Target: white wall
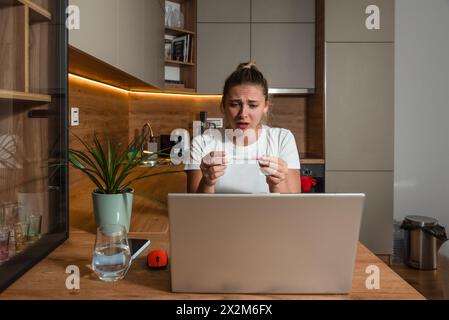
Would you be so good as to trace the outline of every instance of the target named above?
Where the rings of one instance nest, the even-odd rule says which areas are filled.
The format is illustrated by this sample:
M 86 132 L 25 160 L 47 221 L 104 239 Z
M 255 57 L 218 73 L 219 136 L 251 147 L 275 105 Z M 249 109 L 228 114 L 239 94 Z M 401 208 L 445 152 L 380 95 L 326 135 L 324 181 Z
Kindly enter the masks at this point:
M 394 218 L 401 220 L 411 213 L 436 217 L 449 233 L 449 0 L 396 0 L 395 75 L 395 155 Z

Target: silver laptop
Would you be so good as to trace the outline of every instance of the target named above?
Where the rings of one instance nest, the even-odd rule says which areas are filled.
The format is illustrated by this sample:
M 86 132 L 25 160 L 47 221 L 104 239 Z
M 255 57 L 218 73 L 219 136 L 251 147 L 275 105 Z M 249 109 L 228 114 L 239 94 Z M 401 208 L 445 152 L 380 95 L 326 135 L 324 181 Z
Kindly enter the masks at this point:
M 337 294 L 348 293 L 351 289 L 358 240 L 365 195 L 360 194 L 202 194 L 168 194 L 170 232 L 171 284 L 173 292 L 216 293 L 315 294 Z

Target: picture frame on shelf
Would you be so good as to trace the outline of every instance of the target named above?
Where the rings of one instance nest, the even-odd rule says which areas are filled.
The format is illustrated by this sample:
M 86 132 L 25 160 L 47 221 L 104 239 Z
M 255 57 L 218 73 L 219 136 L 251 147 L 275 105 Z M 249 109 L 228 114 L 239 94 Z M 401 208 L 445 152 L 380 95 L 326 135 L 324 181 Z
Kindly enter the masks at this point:
M 165 1 L 165 26 L 171 28 L 184 28 L 184 15 L 181 10 L 181 6 L 180 3 L 178 3 L 170 1 Z

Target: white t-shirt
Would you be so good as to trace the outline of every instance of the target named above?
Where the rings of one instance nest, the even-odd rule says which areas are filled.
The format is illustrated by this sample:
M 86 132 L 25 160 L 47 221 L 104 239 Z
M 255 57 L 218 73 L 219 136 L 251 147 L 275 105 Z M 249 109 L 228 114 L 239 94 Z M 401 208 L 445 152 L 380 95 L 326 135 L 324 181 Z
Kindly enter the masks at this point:
M 256 158 L 263 156 L 268 156 L 277 157 L 284 160 L 287 164 L 289 169 L 300 169 L 300 164 L 299 155 L 294 137 L 290 130 L 279 128 L 272 128 L 267 126 L 263 126 L 260 136 L 255 143 L 247 146 L 238 146 L 233 143 L 232 138 L 228 138 L 224 133 L 222 138 L 206 134 L 198 136 L 193 139 L 190 152 L 191 156 L 191 163 L 185 165 L 185 170 L 200 170 L 200 165 L 203 158 L 212 151 L 225 151 L 227 157 L 235 156 L 235 158 L 228 159 L 227 167 L 224 175 L 218 179 L 215 188 L 215 193 L 269 193 L 269 188 L 266 182 L 266 177 L 262 172 Z

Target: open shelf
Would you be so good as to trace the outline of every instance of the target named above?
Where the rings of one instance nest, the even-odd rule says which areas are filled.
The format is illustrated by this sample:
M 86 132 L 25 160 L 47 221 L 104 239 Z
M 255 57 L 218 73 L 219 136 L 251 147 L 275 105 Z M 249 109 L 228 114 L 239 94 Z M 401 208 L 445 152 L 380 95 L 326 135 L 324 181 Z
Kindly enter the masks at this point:
M 24 4 L 28 5 L 30 10 L 29 13 L 30 22 L 32 23 L 49 21 L 53 18 L 52 17 L 51 13 L 47 10 L 38 5 L 33 2 L 26 0 L 18 0 Z
M 41 6 L 33 1 L 27 0 L 0 0 L 0 29 L 4 30 L 2 40 L 0 44 L 0 97 L 4 106 L 5 100 L 50 103 L 51 99 L 48 88 L 49 86 L 49 62 L 53 57 L 47 57 L 49 38 L 49 30 L 52 30 L 49 24 L 52 14 Z M 42 4 L 47 4 L 47 0 L 38 0 Z
M 166 80 L 173 80 L 180 81 L 184 84 L 184 88 L 166 86 L 164 91 L 172 93 L 186 93 L 191 94 L 196 92 L 196 56 L 197 52 L 196 25 L 197 0 L 169 0 L 172 2 L 178 3 L 180 11 L 183 13 L 184 20 L 183 27 L 181 28 L 165 25 L 165 33 L 166 39 L 171 39 L 178 38 L 181 42 L 183 35 L 189 40 L 189 47 L 188 62 L 179 61 L 170 59 L 165 60 L 166 71 L 170 72 L 168 77 L 166 73 Z M 173 52 L 173 45 L 169 51 Z M 167 59 L 170 56 L 166 55 Z
M 175 66 L 179 65 L 186 66 L 195 66 L 195 64 L 194 63 L 186 62 L 171 60 L 165 60 L 165 62 L 167 65 L 171 65 Z
M 51 13 L 47 10 L 32 1 L 28 0 L 0 0 L 0 7 L 15 6 L 21 5 L 25 5 L 29 7 L 29 16 L 30 22 L 34 23 L 37 22 L 43 22 L 50 21 L 52 17 Z
M 169 27 L 165 27 L 165 34 L 169 35 L 178 36 L 186 34 L 195 35 L 195 32 L 184 29 L 178 28 Z
M 50 103 L 52 100 L 50 95 L 39 94 L 8 90 L 1 90 L 0 88 L 0 100 L 5 100 L 3 99 L 18 101 L 36 102 L 39 103 L 43 102 L 44 103 Z

